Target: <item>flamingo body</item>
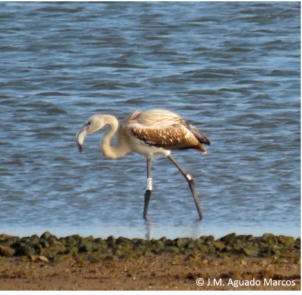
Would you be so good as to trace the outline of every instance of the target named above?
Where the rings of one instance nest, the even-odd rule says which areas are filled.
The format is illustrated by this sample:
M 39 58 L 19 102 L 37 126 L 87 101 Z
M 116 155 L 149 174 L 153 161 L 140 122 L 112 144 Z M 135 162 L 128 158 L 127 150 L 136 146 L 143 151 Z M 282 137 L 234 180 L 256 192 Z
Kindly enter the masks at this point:
M 148 205 L 152 189 L 151 168 L 151 160 L 154 155 L 163 155 L 169 158 L 186 178 L 188 182 L 194 198 L 200 218 L 202 219 L 201 211 L 195 189 L 194 183 L 191 175 L 186 172 L 175 160 L 171 155 L 171 150 L 182 149 L 195 149 L 205 154 L 207 150 L 203 144 L 210 145 L 210 141 L 201 131 L 185 122 L 186 121 L 173 112 L 165 110 L 151 110 L 147 111 L 136 111 L 127 117 L 120 125 L 114 116 L 97 114 L 90 117 L 79 131 L 76 136 L 78 147 L 81 153 L 85 137 L 89 134 L 96 132 L 108 124 L 109 126 L 101 142 L 101 149 L 106 157 L 114 159 L 122 157 L 128 153 L 133 152 L 143 155 L 147 160 L 147 175 L 148 181 L 147 190 L 145 196 L 145 202 L 144 217 L 146 218 Z M 111 140 L 116 133 L 117 135 L 117 141 L 115 145 L 111 147 Z

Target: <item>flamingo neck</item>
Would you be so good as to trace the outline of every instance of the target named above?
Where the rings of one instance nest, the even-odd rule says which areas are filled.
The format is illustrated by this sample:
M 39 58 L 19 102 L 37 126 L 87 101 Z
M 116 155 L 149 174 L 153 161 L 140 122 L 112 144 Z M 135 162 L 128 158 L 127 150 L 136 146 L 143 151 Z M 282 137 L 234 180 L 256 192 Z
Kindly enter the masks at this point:
M 108 115 L 104 116 L 105 125 L 109 125 L 109 127 L 104 136 L 101 143 L 101 149 L 104 155 L 108 158 L 114 159 L 119 158 L 125 155 L 126 153 L 122 146 L 118 146 L 118 142 L 115 146 L 111 146 L 111 141 L 114 136 L 118 130 L 119 124 L 116 118 L 112 116 Z

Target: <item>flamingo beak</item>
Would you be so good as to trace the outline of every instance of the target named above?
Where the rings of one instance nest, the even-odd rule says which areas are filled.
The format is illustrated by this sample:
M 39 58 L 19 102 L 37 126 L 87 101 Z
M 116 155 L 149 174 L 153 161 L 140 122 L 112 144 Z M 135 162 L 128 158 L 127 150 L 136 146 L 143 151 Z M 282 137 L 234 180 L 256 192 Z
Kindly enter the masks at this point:
M 88 131 L 89 126 L 90 125 L 86 124 L 77 132 L 76 137 L 76 141 L 78 148 L 79 152 L 82 152 L 82 147 L 86 136 Z

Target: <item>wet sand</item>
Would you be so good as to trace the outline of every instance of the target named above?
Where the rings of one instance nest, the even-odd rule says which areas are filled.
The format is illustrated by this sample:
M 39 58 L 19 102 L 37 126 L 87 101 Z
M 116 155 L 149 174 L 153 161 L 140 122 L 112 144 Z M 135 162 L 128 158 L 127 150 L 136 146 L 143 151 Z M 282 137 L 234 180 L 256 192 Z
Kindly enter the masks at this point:
M 1 290 L 226 290 L 240 289 L 245 290 L 300 290 L 300 265 L 289 262 L 274 264 L 270 259 L 252 258 L 240 261 L 235 259 L 228 261 L 217 259 L 209 262 L 203 261 L 199 262 L 174 258 L 162 257 L 144 258 L 135 261 L 129 261 L 125 260 L 78 264 L 73 262 L 47 263 L 41 261 L 31 262 L 18 258 L 1 261 L 0 268 Z M 196 284 L 202 284 L 202 280 L 195 281 L 202 278 L 205 282 L 201 287 Z
M 84 238 L 77 236 L 68 237 L 59 239 L 48 233 L 42 237 L 35 236 L 22 238 L 0 235 L 0 290 L 7 290 L 226 290 L 300 290 L 300 239 L 294 239 L 290 237 L 268 235 L 260 237 L 229 235 L 215 241 L 211 236 L 194 240 L 189 238 L 172 240 L 164 239 L 147 241 L 139 239 L 113 238 L 102 239 Z M 255 244 L 248 241 L 258 241 L 260 251 L 256 252 Z M 247 248 L 247 244 L 254 247 Z M 247 249 L 241 251 L 237 249 Z

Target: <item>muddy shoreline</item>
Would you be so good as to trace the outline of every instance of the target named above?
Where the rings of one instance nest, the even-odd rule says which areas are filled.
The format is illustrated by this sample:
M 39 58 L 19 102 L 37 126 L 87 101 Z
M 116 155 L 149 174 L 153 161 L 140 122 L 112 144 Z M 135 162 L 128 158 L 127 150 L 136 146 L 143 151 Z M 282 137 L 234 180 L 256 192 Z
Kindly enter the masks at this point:
M 0 290 L 189 290 L 290 290 L 300 290 L 300 255 L 301 239 L 288 236 L 267 233 L 257 237 L 250 235 L 238 235 L 231 233 L 219 239 L 209 236 L 203 236 L 197 239 L 187 238 L 169 239 L 165 238 L 148 240 L 109 236 L 105 239 L 75 235 L 59 238 L 46 231 L 40 236 L 18 237 L 5 234 L 0 234 Z

